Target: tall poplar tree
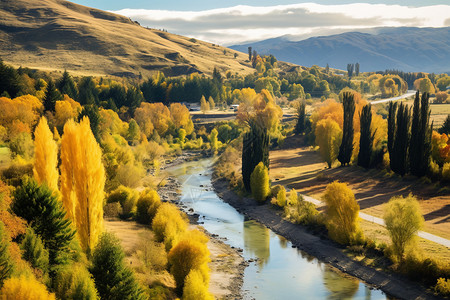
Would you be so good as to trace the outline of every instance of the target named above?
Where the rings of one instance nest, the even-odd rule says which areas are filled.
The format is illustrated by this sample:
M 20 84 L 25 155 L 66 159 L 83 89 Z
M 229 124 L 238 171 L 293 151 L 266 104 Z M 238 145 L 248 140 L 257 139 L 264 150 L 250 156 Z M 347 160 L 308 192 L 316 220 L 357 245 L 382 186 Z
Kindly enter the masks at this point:
M 357 164 L 362 167 L 369 168 L 371 163 L 372 151 L 375 132 L 373 134 L 371 133 L 372 113 L 371 105 L 369 103 L 363 107 L 360 118 L 360 125 L 361 129 L 360 138 L 360 145 Z
M 349 164 L 352 155 L 353 147 L 354 128 L 353 125 L 353 118 L 355 110 L 355 104 L 354 95 L 348 91 L 343 94 L 343 109 L 344 113 L 343 124 L 343 136 L 341 145 L 339 151 L 338 159 L 341 163 L 344 166 Z
M 61 191 L 64 205 L 75 224 L 79 235 L 82 247 L 89 255 L 96 245 L 103 226 L 103 208 L 105 177 L 105 173 L 102 161 L 102 152 L 100 147 L 91 131 L 89 119 L 86 116 L 79 124 L 75 124 L 73 120 L 69 120 L 64 127 L 64 133 L 61 140 Z
M 58 184 L 59 174 L 57 168 L 58 158 L 57 160 L 58 151 L 58 147 L 53 138 L 53 135 L 48 126 L 47 119 L 43 116 L 39 122 L 39 123 L 34 132 L 35 136 L 34 144 L 35 148 L 34 155 L 35 159 L 33 171 L 35 178 L 39 184 L 46 183 L 51 190 L 58 191 Z
M 391 160 L 393 156 L 393 150 L 395 138 L 397 117 L 398 103 L 396 102 L 392 102 L 392 100 L 389 104 L 388 126 L 388 150 Z
M 397 114 L 396 126 L 395 137 L 393 148 L 393 154 L 390 160 L 391 169 L 396 173 L 402 176 L 406 174 L 408 170 L 408 154 L 410 135 L 410 127 L 411 119 L 409 106 L 403 103 L 400 103 Z

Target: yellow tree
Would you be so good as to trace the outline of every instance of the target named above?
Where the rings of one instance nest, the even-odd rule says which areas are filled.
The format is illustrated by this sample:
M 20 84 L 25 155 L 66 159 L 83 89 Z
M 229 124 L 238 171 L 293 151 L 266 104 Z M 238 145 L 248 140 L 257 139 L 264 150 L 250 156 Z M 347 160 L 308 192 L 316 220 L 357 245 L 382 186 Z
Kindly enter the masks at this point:
M 73 120 L 69 120 L 64 127 L 64 133 L 61 142 L 61 191 L 65 207 L 76 226 L 83 249 L 88 253 L 92 251 L 97 242 L 103 226 L 103 208 L 105 177 L 105 173 L 102 161 L 102 152 L 90 128 L 90 123 L 88 118 L 84 117 L 80 123 L 76 124 Z
M 320 153 L 322 157 L 327 163 L 330 169 L 332 165 L 336 159 L 338 155 L 339 149 L 339 145 L 341 144 L 342 136 L 342 131 L 338 124 L 333 120 L 331 118 L 327 118 L 319 121 L 316 126 L 315 132 L 316 138 L 316 143 L 319 147 Z
M 57 161 L 58 147 L 53 138 L 53 135 L 48 126 L 47 119 L 43 116 L 40 120 L 38 125 L 35 130 L 35 139 L 34 143 L 35 147 L 35 161 L 33 170 L 34 176 L 38 183 L 45 183 L 54 191 L 58 191 L 58 182 L 59 174 L 57 168 Z

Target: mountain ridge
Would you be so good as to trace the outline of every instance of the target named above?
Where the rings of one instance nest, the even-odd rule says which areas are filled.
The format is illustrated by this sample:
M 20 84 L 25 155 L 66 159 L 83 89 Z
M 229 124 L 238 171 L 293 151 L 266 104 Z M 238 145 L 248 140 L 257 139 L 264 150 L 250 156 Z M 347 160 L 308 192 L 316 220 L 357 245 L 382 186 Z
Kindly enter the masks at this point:
M 244 52 L 250 46 L 260 54 L 273 54 L 277 59 L 300 65 L 308 66 L 317 65 L 324 67 L 327 63 L 332 67 L 345 70 L 347 63 L 360 63 L 361 71 L 378 71 L 388 69 L 399 69 L 404 71 L 443 72 L 450 72 L 450 27 L 436 28 L 390 27 L 373 29 L 373 33 L 352 31 L 335 35 L 314 37 L 299 41 L 290 41 L 285 37 L 274 38 L 253 43 L 229 46 L 233 49 Z

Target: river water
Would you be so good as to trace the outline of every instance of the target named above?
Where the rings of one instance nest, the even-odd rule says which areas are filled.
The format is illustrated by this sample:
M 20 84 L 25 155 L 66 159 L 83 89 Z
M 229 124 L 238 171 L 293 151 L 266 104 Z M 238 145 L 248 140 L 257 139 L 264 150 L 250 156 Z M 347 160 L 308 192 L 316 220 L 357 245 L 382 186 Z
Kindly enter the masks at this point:
M 199 222 L 203 222 L 202 226 L 209 232 L 224 238 L 226 243 L 234 247 L 243 249 L 242 255 L 247 260 L 251 261 L 244 274 L 243 295 L 245 299 L 366 299 L 388 299 L 382 291 L 372 289 L 357 279 L 335 270 L 302 251 L 292 247 L 291 243 L 254 220 L 248 220 L 233 208 L 218 197 L 211 186 L 211 169 L 212 159 L 203 159 L 199 161 L 187 162 L 167 169 L 168 174 L 177 178 L 181 185 L 182 203 L 189 209 L 200 215 Z

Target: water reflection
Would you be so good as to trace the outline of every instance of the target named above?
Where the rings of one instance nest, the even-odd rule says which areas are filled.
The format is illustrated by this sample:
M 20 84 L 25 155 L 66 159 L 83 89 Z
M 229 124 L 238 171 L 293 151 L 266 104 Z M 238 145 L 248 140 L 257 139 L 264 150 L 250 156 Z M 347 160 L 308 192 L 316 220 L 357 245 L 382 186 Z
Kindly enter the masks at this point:
M 359 282 L 356 278 L 346 276 L 338 273 L 330 267 L 324 264 L 323 277 L 323 283 L 326 288 L 329 292 L 329 295 L 327 295 L 327 299 L 333 300 L 338 299 L 353 299 L 355 295 L 359 288 Z
M 260 271 L 265 266 L 269 259 L 270 255 L 270 230 L 266 227 L 252 220 L 245 220 L 243 233 L 245 250 L 249 252 L 251 256 L 258 257 L 257 263 Z

